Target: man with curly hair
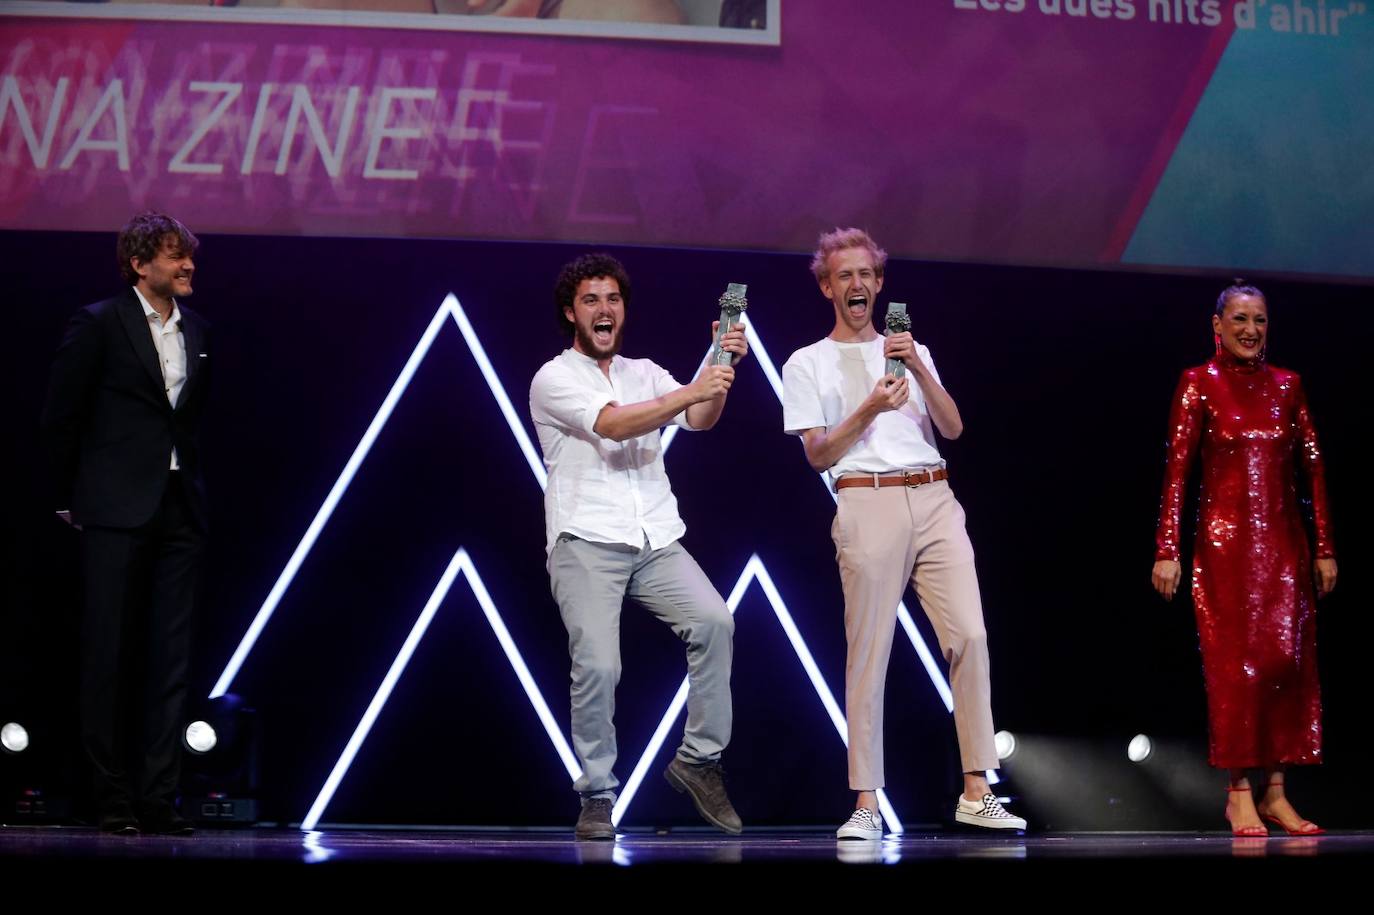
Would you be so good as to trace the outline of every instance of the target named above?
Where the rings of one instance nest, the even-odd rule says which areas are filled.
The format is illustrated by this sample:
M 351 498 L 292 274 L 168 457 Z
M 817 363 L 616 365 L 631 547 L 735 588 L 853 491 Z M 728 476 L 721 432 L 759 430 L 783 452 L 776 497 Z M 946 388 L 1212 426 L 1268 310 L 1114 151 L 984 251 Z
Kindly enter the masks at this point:
M 733 366 L 706 365 L 691 384 L 683 385 L 652 361 L 619 356 L 632 285 L 622 265 L 607 254 L 589 254 L 566 264 L 555 285 L 556 316 L 562 331 L 572 339 L 571 347 L 546 363 L 531 382 L 530 407 L 549 474 L 545 496 L 547 565 L 552 591 L 570 638 L 572 739 L 583 773 L 574 786 L 583 801 L 574 834 L 583 839 L 615 839 L 611 815 L 619 782 L 612 770 L 617 754 L 613 712 L 620 671 L 619 620 L 623 598 L 630 597 L 668 624 L 686 644 L 690 691 L 684 738 L 664 776 L 677 791 L 689 793 L 702 818 L 727 833 L 739 834 L 742 825 L 726 794 L 719 759 L 730 738 L 732 715 L 730 690 L 733 620 L 720 595 L 679 541 L 685 531 L 664 467 L 660 428 L 671 422 L 686 430 L 708 430 L 718 421 L 735 374 Z M 743 324 L 735 324 L 722 341 L 736 362 L 747 353 Z

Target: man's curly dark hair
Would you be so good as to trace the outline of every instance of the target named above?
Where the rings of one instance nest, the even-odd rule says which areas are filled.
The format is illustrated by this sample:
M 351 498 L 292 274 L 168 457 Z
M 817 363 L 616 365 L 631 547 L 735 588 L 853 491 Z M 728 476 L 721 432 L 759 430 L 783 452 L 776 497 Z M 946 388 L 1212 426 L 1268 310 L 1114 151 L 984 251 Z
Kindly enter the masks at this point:
M 554 290 L 558 324 L 564 335 L 571 337 L 574 333 L 574 324 L 566 318 L 564 309 L 573 305 L 577 289 L 583 279 L 610 278 L 617 282 L 624 305 L 628 309 L 631 298 L 631 287 L 628 275 L 622 264 L 607 253 L 593 253 L 580 256 L 564 266 L 559 273 Z
M 136 285 L 140 278 L 130 263 L 134 257 L 142 261 L 151 261 L 161 249 L 166 239 L 171 239 L 179 254 L 194 255 L 199 243 L 195 235 L 178 220 L 170 216 L 150 210 L 134 216 L 121 230 L 118 237 L 116 255 L 121 276 L 130 285 Z

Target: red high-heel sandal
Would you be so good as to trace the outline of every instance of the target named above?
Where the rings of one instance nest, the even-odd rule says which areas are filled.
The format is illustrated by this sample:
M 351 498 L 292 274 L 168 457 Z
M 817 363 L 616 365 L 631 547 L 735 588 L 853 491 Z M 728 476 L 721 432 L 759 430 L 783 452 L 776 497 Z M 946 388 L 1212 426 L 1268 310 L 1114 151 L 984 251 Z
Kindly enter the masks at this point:
M 1288 836 L 1316 836 L 1325 834 L 1326 830 L 1309 820 L 1303 819 L 1297 829 L 1290 829 L 1275 816 L 1267 814 L 1260 814 L 1262 820 L 1274 824 L 1284 830 Z
M 1261 824 L 1238 827 L 1231 823 L 1228 803 L 1228 808 L 1225 812 L 1226 819 L 1232 826 L 1232 835 L 1236 837 L 1248 837 L 1252 838 L 1265 837 L 1269 835 L 1268 829 Z M 1241 791 L 1252 792 L 1252 787 L 1228 787 L 1228 793 Z
M 1258 810 L 1258 804 L 1257 809 L 1262 820 L 1272 823 L 1282 829 L 1288 836 L 1316 836 L 1325 834 L 1326 830 L 1309 820 L 1301 819 L 1297 829 L 1289 829 L 1278 817 Z M 1282 787 L 1283 783 L 1270 781 L 1266 787 L 1277 785 Z

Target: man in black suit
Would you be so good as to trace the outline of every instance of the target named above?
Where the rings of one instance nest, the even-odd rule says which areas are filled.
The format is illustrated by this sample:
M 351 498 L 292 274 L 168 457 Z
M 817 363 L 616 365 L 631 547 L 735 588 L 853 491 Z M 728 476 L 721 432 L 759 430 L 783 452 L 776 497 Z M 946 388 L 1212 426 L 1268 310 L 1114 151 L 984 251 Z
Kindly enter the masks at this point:
M 70 322 L 55 358 L 41 427 L 52 466 L 57 513 L 80 531 L 84 586 L 80 699 L 82 743 L 92 768 L 101 829 L 114 833 L 190 833 L 191 825 L 175 809 L 181 755 L 180 732 L 187 690 L 193 610 L 207 527 L 198 433 L 208 381 L 207 323 L 177 300 L 190 295 L 197 238 L 176 219 L 149 211 L 132 218 L 116 241 L 118 265 L 127 287 L 122 294 L 78 310 Z

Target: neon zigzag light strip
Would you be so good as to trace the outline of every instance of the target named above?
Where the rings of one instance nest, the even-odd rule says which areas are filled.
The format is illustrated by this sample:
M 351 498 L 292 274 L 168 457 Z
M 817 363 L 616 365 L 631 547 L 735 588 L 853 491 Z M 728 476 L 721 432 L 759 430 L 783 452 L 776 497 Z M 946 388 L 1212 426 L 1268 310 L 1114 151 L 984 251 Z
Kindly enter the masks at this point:
M 497 610 L 466 549 L 459 547 L 434 589 L 359 723 L 300 827 L 305 832 L 315 828 L 375 722 L 458 575 L 464 576 L 570 776 L 575 781 L 581 774 L 581 769 Z
M 227 691 L 367 455 L 443 325 L 445 316 L 452 315 L 541 488 L 547 485 L 545 470 L 476 334 L 455 296 L 451 292 L 440 306 L 344 468 L 211 692 L 212 699 Z M 382 684 L 311 811 L 310 826 L 314 824 L 342 778 L 442 599 L 460 567 L 452 565 L 464 557 L 471 581 L 481 581 L 465 551 L 460 549 L 450 566 Z M 566 741 L 547 713 L 547 707 L 528 673 L 507 633 L 502 643 L 521 680 L 544 725 L 567 766 Z M 899 606 L 899 618 L 948 709 L 953 707 L 948 687 L 903 604 Z M 776 395 L 781 399 L 781 381 L 775 366 L 747 314 L 744 319 L 751 346 Z M 680 714 L 681 704 L 675 700 L 636 769 L 639 776 L 656 754 L 672 721 Z M 489 598 L 483 607 L 499 636 L 506 631 Z M 628 782 L 626 796 L 616 808 L 622 816 L 633 793 Z M 664 452 L 678 429 L 672 427 L 664 435 Z M 896 816 L 887 804 L 884 814 L 900 830 Z M 574 761 L 569 770 L 574 779 L 581 773 Z M 789 628 L 790 614 L 784 624 L 791 639 L 796 627 Z M 798 632 L 793 646 L 805 647 Z M 813 683 L 825 684 L 818 674 Z M 635 790 L 639 782 L 631 777 Z M 782 607 L 779 597 L 775 611 Z M 685 700 L 683 688 L 678 695 Z
M 848 747 L 846 720 L 762 561 L 756 553 L 750 557 L 726 602 L 730 612 L 734 614 L 749 585 L 757 580 L 811 682 L 842 742 Z M 687 701 L 689 685 L 685 676 L 670 705 L 626 783 L 612 811 L 612 822 L 618 825 Z M 893 833 L 903 833 L 902 823 L 881 788 L 877 793 L 882 816 Z

